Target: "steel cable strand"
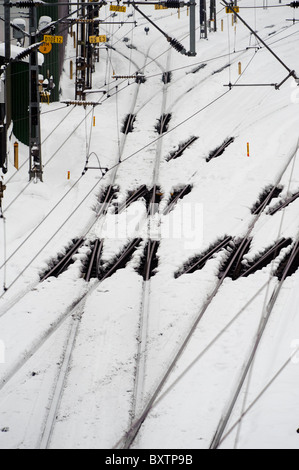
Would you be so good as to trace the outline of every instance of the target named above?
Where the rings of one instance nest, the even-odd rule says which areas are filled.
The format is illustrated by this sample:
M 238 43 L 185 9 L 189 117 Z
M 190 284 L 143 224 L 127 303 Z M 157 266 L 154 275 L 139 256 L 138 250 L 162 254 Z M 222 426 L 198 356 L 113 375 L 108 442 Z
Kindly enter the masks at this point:
M 272 385 L 275 381 L 289 364 L 290 364 L 294 357 L 298 352 L 299 351 L 299 347 L 293 351 L 293 352 L 272 377 L 248 406 L 242 413 L 238 419 L 227 431 L 222 437 L 219 442 L 219 447 L 232 432 L 256 404 L 259 400 Z
M 112 166 L 108 171 L 115 169 L 122 163 L 129 159 L 134 157 L 137 154 L 142 151 L 146 148 L 155 143 L 164 136 L 172 132 L 180 126 L 184 124 L 198 114 L 213 104 L 227 94 L 230 91 L 228 90 L 222 94 L 203 107 L 181 122 L 179 123 L 173 128 L 167 131 L 162 135 L 159 136 L 155 139 L 127 157 L 121 161 Z M 77 129 L 85 120 L 88 115 L 91 111 L 90 110 L 86 117 L 81 120 L 74 130 L 52 156 L 47 162 L 48 164 L 54 157 L 57 153 L 71 136 Z M 74 184 L 62 199 L 63 200 L 71 189 L 75 186 L 82 176 Z M 0 298 L 2 298 L 4 294 L 1 295 Z M 43 220 L 48 217 L 48 214 Z M 22 245 L 16 249 L 18 250 Z M 4 266 L 2 265 L 0 269 Z M 55 209 L 54 209 L 49 212 L 51 212 Z M 9 260 L 12 257 L 10 256 Z
M 102 177 L 96 183 L 89 191 L 75 208 L 58 228 L 54 233 L 43 246 L 43 247 L 39 249 L 35 256 L 31 259 L 18 275 L 10 284 L 7 288 L 5 292 L 12 287 L 28 268 L 32 263 L 39 255 L 43 250 L 53 239 L 70 219 L 81 206 L 102 180 L 104 178 Z M 77 182 L 82 178 L 82 174 L 77 181 L 68 192 L 72 189 Z M 32 289 L 31 285 L 26 291 L 27 292 Z M 0 300 L 4 296 L 4 292 L 0 297 Z M 52 212 L 57 207 L 55 206 L 50 212 Z M 32 285 L 35 286 L 37 284 L 36 282 Z M 0 312 L 0 316 L 4 315 Z M 60 200 L 58 204 L 61 202 Z
M 79 182 L 84 174 L 81 175 L 73 184 L 68 190 L 52 208 L 45 216 L 42 221 L 38 224 L 26 238 L 14 251 L 9 257 L 6 261 L 6 263 L 3 263 L 0 267 L 0 269 L 16 254 L 23 245 L 43 223 L 52 213 L 74 188 Z M 44 165 L 45 166 L 52 160 L 59 151 L 83 122 L 86 122 L 88 115 L 92 112 L 93 117 L 94 108 L 89 111 L 76 127 L 73 131 Z M 15 200 L 21 195 L 32 182 L 31 179 L 27 184 L 22 190 L 13 200 L 5 210 L 5 213 Z M 90 138 L 91 140 L 91 133 Z M 89 144 L 90 147 L 90 141 Z M 92 131 L 92 126 L 91 129 Z
M 249 387 L 253 363 L 256 355 L 258 345 L 261 339 L 275 302 L 277 298 L 285 278 L 289 268 L 298 250 L 298 236 L 294 248 L 283 274 L 281 281 L 279 281 L 272 294 L 271 299 L 267 306 L 266 302 L 269 292 L 270 284 L 274 275 L 274 257 L 272 261 L 268 283 L 266 292 L 261 320 L 259 327 L 258 326 L 257 339 L 243 373 L 240 381 L 237 386 L 236 391 L 226 413 L 225 413 L 220 422 L 213 438 L 210 448 L 218 448 L 223 432 L 224 432 L 230 416 L 247 375 L 248 373 L 248 383 L 247 387 Z M 288 184 L 288 192 L 290 187 L 294 172 L 297 155 L 297 151 L 294 154 L 293 163 Z M 277 236 L 277 240 L 279 240 L 281 235 L 285 212 L 286 208 L 284 208 L 282 214 Z M 241 422 L 240 420 L 238 427 L 235 442 L 235 446 L 237 443 L 240 431 Z M 244 397 L 241 415 L 242 415 L 245 407 L 247 391 Z M 271 309 L 269 307 L 271 300 L 275 298 L 275 299 Z M 265 312 L 268 312 L 268 315 L 265 319 Z M 298 150 L 298 141 L 297 143 L 297 148 Z M 259 336 L 260 331 L 261 331 L 261 335 Z
M 77 130 L 82 123 L 84 123 L 91 110 L 90 110 L 87 115 L 83 118 L 75 128 L 68 136 L 64 141 L 52 155 L 45 163 L 43 166 L 45 168 L 50 162 L 56 156 L 63 146 L 64 146 Z M 32 182 L 34 180 L 30 180 L 27 184 L 10 203 L 5 210 L 5 213 L 11 205 L 15 202 L 28 187 Z
M 31 260 L 7 288 L 5 292 L 0 296 L 0 300 L 6 292 L 22 275 L 32 263 L 41 252 L 50 242 L 53 238 L 61 229 L 67 222 L 70 218 L 78 209 L 95 188 L 99 184 L 103 178 L 103 176 L 93 187 L 79 204 L 73 211 L 70 215 L 62 224 L 58 229 L 47 242 L 43 247 Z M 23 245 L 33 234 L 42 224 L 57 207 L 81 179 L 83 175 L 81 175 L 78 179 L 67 192 L 50 211 L 44 218 L 42 222 L 31 232 L 25 240 L 10 256 L 7 260 L 5 264 L 16 254 Z M 47 162 L 53 159 L 56 154 L 71 136 L 83 122 L 86 122 L 86 120 L 91 111 L 89 111 L 83 119 L 79 123 L 73 131 Z M 120 162 L 118 163 L 107 170 L 107 172 L 117 168 Z M 91 226 L 91 227 L 97 222 L 97 217 Z M 24 295 L 28 292 L 27 288 Z M 16 301 L 18 301 L 20 296 L 19 295 Z M 0 268 L 1 269 L 4 265 L 1 265 Z M 4 311 L 0 316 L 6 312 Z

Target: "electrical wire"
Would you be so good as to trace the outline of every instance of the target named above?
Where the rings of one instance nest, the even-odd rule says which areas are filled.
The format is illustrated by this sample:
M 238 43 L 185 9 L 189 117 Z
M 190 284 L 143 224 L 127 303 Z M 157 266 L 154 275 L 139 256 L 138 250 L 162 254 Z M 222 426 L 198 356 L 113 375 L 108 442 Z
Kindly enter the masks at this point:
M 238 419 L 228 430 L 223 436 L 220 441 L 219 444 L 220 446 L 225 440 L 244 418 L 255 405 L 281 374 L 291 362 L 292 360 L 299 350 L 299 346 L 298 348 L 293 351 L 293 352 L 272 377 L 253 400 L 248 407 L 244 410 L 243 411 L 241 415 Z
M 4 262 L 5 266 L 7 261 L 7 253 L 6 248 L 7 244 L 6 235 L 6 219 L 2 212 L 0 219 L 4 220 L 3 221 L 3 248 Z M 7 290 L 6 283 L 6 265 L 5 267 L 3 274 L 3 291 L 5 292 Z M 1 212 L 1 208 L 0 206 L 0 210 Z
M 264 303 L 261 316 L 260 324 L 257 331 L 257 336 L 263 324 L 263 319 L 264 319 L 267 306 L 267 301 L 269 294 L 270 285 L 274 277 L 275 271 L 275 260 L 277 253 L 274 253 L 272 261 L 270 266 L 270 270 L 269 277 L 264 299 Z M 241 409 L 241 415 L 243 415 L 245 408 L 253 371 L 254 365 L 256 359 L 257 351 L 254 356 L 248 372 L 247 386 L 244 394 L 243 401 Z M 288 183 L 287 193 L 289 193 L 290 188 L 293 176 L 298 152 L 296 152 L 293 161 Z M 280 240 L 282 232 L 283 223 L 285 215 L 286 207 L 284 207 L 282 213 L 278 233 L 276 237 L 276 243 Z M 241 430 L 242 420 L 240 420 L 237 430 L 234 447 L 235 449 L 237 446 Z M 299 147 L 299 139 L 297 145 Z
M 119 162 L 107 170 L 110 171 L 115 168 L 119 165 L 132 158 L 146 148 L 150 146 L 155 143 L 163 137 L 185 123 L 217 101 L 224 96 L 230 91 L 228 90 L 202 108 L 186 119 L 180 123 L 179 123 L 173 128 L 169 130 L 162 134 L 154 140 L 144 146 L 140 149 L 125 158 L 120 162 Z M 59 148 L 46 163 L 47 165 L 51 161 L 61 148 L 66 142 L 82 123 L 84 121 L 85 121 L 89 113 L 88 113 L 82 121 L 78 125 L 73 131 Z M 72 188 L 78 183 L 81 178 L 81 176 L 63 197 L 51 211 L 47 215 L 44 220 L 48 217 L 57 206 L 67 195 Z M 9 261 L 14 254 L 21 248 L 22 244 L 16 250 L 10 257 L 7 261 Z M 14 202 L 23 192 L 26 188 L 23 188 L 25 189 L 12 201 Z M 32 235 L 30 233 L 24 242 Z M 247 68 L 249 63 L 246 68 L 243 73 L 244 73 Z M 31 183 L 29 182 L 26 187 Z M 241 79 L 239 77 L 237 80 Z M 36 231 L 34 230 L 32 234 Z M 2 265 L 0 269 L 4 266 Z M 39 226 L 35 227 L 38 228 Z
M 107 170 L 110 171 L 126 161 L 132 158 L 136 155 L 156 142 L 163 137 L 176 129 L 180 126 L 184 124 L 204 110 L 226 95 L 230 91 L 227 91 L 222 94 L 203 107 L 181 122 L 179 123 L 173 128 L 167 131 L 162 135 L 161 135 L 141 148 L 125 158 L 120 162 L 119 162 Z M 57 206 L 77 183 L 81 178 L 81 176 L 74 184 L 70 189 L 57 204 L 48 214 L 46 217 L 47 218 Z M 74 131 L 70 135 L 62 145 L 66 144 L 65 143 L 86 118 L 86 116 L 78 125 Z M 47 163 L 55 156 L 62 146 L 60 146 L 58 150 L 54 153 Z M 10 256 L 9 260 L 14 255 L 16 251 Z M 22 245 L 20 245 L 17 250 L 21 248 Z M 30 234 L 25 241 L 32 235 Z M 0 268 L 1 269 L 4 265 L 1 265 Z M 36 229 L 39 227 L 37 225 Z M 240 76 L 238 79 L 239 80 Z

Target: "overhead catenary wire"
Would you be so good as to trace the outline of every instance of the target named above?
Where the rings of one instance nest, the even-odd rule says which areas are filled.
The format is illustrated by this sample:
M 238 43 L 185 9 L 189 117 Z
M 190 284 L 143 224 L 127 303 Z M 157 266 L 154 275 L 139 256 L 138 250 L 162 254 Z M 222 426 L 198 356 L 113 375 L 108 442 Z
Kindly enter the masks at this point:
M 145 149 L 157 142 L 166 135 L 168 134 L 187 122 L 198 114 L 206 109 L 220 99 L 226 95 L 231 90 L 227 90 L 219 96 L 184 120 L 176 125 L 176 126 L 170 129 L 164 133 L 160 135 L 155 139 L 144 146 L 123 159 L 119 162 L 109 168 L 107 172 L 115 169 L 119 165 L 132 158 L 141 152 Z M 62 198 L 58 202 L 50 212 L 46 216 L 41 223 L 45 220 L 68 194 L 70 190 L 74 188 L 80 180 L 82 175 L 72 186 Z M 92 111 L 89 111 L 85 117 L 85 118 L 81 120 L 77 127 L 72 131 L 75 132 L 78 127 L 82 124 L 88 115 Z M 12 254 L 7 261 L 8 262 L 11 258 L 23 245 L 23 242 Z M 47 164 L 51 160 L 60 149 L 65 142 L 64 142 L 48 161 Z M 24 242 L 25 242 L 31 237 L 30 233 Z M 67 141 L 73 133 L 66 139 Z M 32 233 L 32 235 L 35 231 L 35 228 Z M 246 68 L 243 72 L 245 73 Z M 239 77 L 237 80 L 241 79 Z M 4 266 L 2 265 L 0 269 Z
M 119 86 L 115 87 L 116 91 L 114 94 L 108 93 L 109 96 L 106 97 L 106 99 L 99 99 L 98 102 L 105 102 L 107 98 L 108 99 L 113 96 L 120 91 L 124 90 L 127 86 L 131 85 L 133 82 L 131 83 L 127 83 L 124 87 L 119 90 Z M 5 211 L 7 211 L 10 207 L 26 189 L 32 181 L 32 179 L 19 193 L 10 203 L 6 208 Z M 62 147 L 69 139 L 71 136 L 79 126 L 77 126 L 74 130 L 59 148 L 52 156 L 44 165 L 44 167 L 47 165 L 58 152 Z M 170 49 L 167 49 L 167 50 L 159 54 L 156 58 L 152 59 L 149 63 L 146 64 L 146 67 L 155 60 L 160 57 L 168 51 Z M 65 106 L 60 108 L 56 108 L 53 110 L 49 110 L 42 113 L 43 114 L 44 114 L 57 111 L 57 110 L 65 108 Z M 13 176 L 17 174 L 17 170 L 9 179 L 10 182 L 13 177 Z M 27 163 L 25 161 L 20 168 Z M 68 112 L 70 113 L 74 108 L 70 108 L 72 109 Z M 50 133 L 46 139 L 44 141 L 52 134 Z M 80 125 L 83 121 L 83 120 L 78 124 Z M 64 117 L 61 122 L 66 118 Z M 108 53 L 108 49 L 107 47 L 107 51 Z M 108 83 L 112 83 L 112 81 Z M 58 124 L 56 127 L 60 125 Z M 111 61 L 110 57 L 109 60 Z M 124 80 L 123 82 L 120 83 L 124 83 Z M 215 59 L 210 59 L 213 60 Z
M 274 290 L 269 301 L 263 310 L 263 313 L 260 325 L 256 335 L 256 339 L 250 352 L 249 357 L 247 360 L 236 388 L 235 392 L 226 412 L 220 422 L 216 432 L 212 440 L 210 447 L 212 449 L 217 449 L 222 441 L 222 437 L 229 419 L 243 385 L 256 354 L 257 350 L 262 338 L 267 325 L 274 306 L 276 302 L 286 276 L 287 268 L 286 268 L 282 279 Z M 297 239 L 291 256 L 288 265 L 289 266 L 296 255 L 298 251 L 299 240 Z
M 143 150 L 159 140 L 161 138 L 169 133 L 174 131 L 177 128 L 182 125 L 202 111 L 213 104 L 215 102 L 223 97 L 229 91 L 226 91 L 218 97 L 199 110 L 197 111 L 180 123 L 179 123 L 174 127 L 144 146 L 140 149 L 130 155 L 126 157 L 120 162 L 111 167 L 111 168 L 107 170 L 110 171 L 120 164 L 133 157 Z M 62 146 L 60 146 L 60 147 L 52 156 L 48 161 L 47 163 L 55 156 Z M 75 131 L 84 120 L 84 118 L 78 125 L 73 132 L 75 132 Z M 64 198 L 68 193 L 67 191 L 67 193 L 61 200 L 65 199 Z M 68 140 L 72 134 L 66 139 L 67 140 Z M 3 267 L 3 264 L 0 268 Z M 65 141 L 64 143 L 61 145 L 64 145 Z M 77 184 L 77 182 L 73 185 Z
M 139 417 L 132 425 L 126 435 L 117 443 L 117 447 L 121 441 L 125 439 L 129 447 L 135 439 L 143 422 L 146 418 L 168 378 L 170 374 L 189 342 L 199 322 L 208 308 L 223 282 L 230 267 L 234 260 L 233 258 L 210 295 L 191 326 L 170 363 L 154 391 L 149 399 L 147 404 L 144 408 Z M 271 197 L 271 192 L 262 204 L 262 210 L 254 217 L 247 230 L 245 237 L 247 240 L 256 223 Z M 278 185 L 280 180 L 291 162 L 296 155 L 298 150 L 299 141 L 298 139 L 295 149 L 291 154 L 279 175 L 275 183 L 275 187 Z M 217 431 L 210 446 L 216 448 L 222 431 L 224 427 L 224 423 L 222 421 L 219 426 L 219 432 Z M 263 328 L 265 328 L 265 321 L 263 324 Z
M 4 221 L 3 222 L 3 256 L 4 262 L 6 265 L 7 255 L 7 249 L 6 228 L 6 219 L 2 213 L 1 215 L 1 206 L 0 208 L 0 220 Z M 5 266 L 3 274 L 3 289 L 4 293 L 7 289 L 6 284 L 6 266 Z
M 231 426 L 222 437 L 219 443 L 219 447 L 223 443 L 236 427 L 245 417 L 268 390 L 282 373 L 290 364 L 299 350 L 298 346 L 282 365 L 267 383 L 261 390 L 247 407 L 242 413 L 235 423 L 231 425 Z
M 190 120 L 191 119 L 226 95 L 229 91 L 229 89 L 219 96 L 190 116 L 185 119 L 179 123 L 173 128 L 158 136 L 158 137 L 123 159 L 119 162 L 107 169 L 107 173 L 113 170 L 128 160 L 134 157 L 145 149 L 157 142 L 166 135 L 173 131 Z M 103 180 L 103 175 L 99 181 L 95 184 L 87 194 L 59 227 L 56 231 L 46 243 L 38 252 L 27 264 L 21 271 L 18 275 L 9 285 L 4 293 L 0 297 L 1 299 L 6 292 L 10 289 L 23 274 L 33 262 L 37 257 L 67 222 L 76 211 L 80 208 L 83 203 L 87 198 L 94 190 L 101 181 Z M 65 198 L 74 187 L 78 184 L 82 177 L 82 174 L 77 180 L 59 201 L 55 205 L 42 220 L 10 256 L 6 261 L 6 263 L 1 265 L 0 268 L 1 270 L 7 263 L 19 250 L 28 240 L 51 214 Z
M 267 300 L 269 296 L 269 291 L 272 280 L 274 276 L 275 270 L 275 266 L 274 266 L 276 254 L 278 253 L 274 252 L 273 257 L 270 268 L 269 277 L 267 287 L 265 293 L 264 303 L 260 323 L 258 330 L 259 331 L 262 326 L 263 322 L 264 314 L 267 308 Z M 254 362 L 256 358 L 256 354 L 255 354 L 248 370 L 248 375 L 246 391 L 245 390 L 241 411 L 241 415 L 243 414 L 246 404 L 247 396 L 251 381 L 252 374 L 253 372 Z M 280 240 L 281 237 L 283 224 L 285 216 L 286 207 L 284 207 L 282 211 L 279 228 L 278 227 L 278 232 L 276 236 L 276 241 Z M 297 151 L 293 160 L 292 166 L 289 178 L 287 190 L 288 195 L 293 176 L 298 152 Z M 241 430 L 242 420 L 239 423 L 235 439 L 235 448 L 238 442 Z
M 118 96 L 118 95 L 117 94 L 117 96 Z
M 295 243 L 286 268 L 285 269 L 282 278 L 274 288 L 273 292 L 269 301 L 268 302 L 270 285 L 274 275 L 274 259 L 272 260 L 270 272 L 266 290 L 260 323 L 258 327 L 254 343 L 242 372 L 241 376 L 238 380 L 234 394 L 232 399 L 229 403 L 220 421 L 209 448 L 215 449 L 219 446 L 221 439 L 238 398 L 245 381 L 248 375 L 248 385 L 250 382 L 250 375 L 252 368 L 259 346 L 267 325 L 274 306 L 287 274 L 288 269 L 296 255 L 298 248 L 298 235 Z M 298 138 L 296 149 L 291 160 L 289 162 L 293 161 L 291 172 L 289 178 L 289 188 L 291 183 L 299 146 L 299 140 Z M 280 238 L 284 217 L 285 208 L 284 208 L 281 219 L 277 236 L 277 240 Z M 288 164 L 280 177 L 284 174 L 289 164 Z M 243 403 L 243 407 L 245 407 L 246 394 Z M 236 443 L 238 438 L 238 433 L 237 431 Z M 278 180 L 275 185 L 275 188 L 278 184 Z M 262 206 L 265 207 L 265 202 Z M 242 407 L 242 412 L 245 410 Z
M 159 140 L 160 137 L 159 137 L 152 142 L 148 144 L 141 149 L 135 152 L 131 155 L 127 157 L 122 161 L 124 161 L 132 157 L 144 149 L 151 145 L 158 140 Z M 58 150 L 52 156 L 48 161 L 47 163 L 51 160 L 62 146 L 60 146 Z M 68 191 L 65 196 L 59 201 L 55 207 L 65 198 L 68 193 Z M 203 111 L 201 110 L 206 109 L 206 107 L 204 107 L 196 113 L 194 115 L 198 114 L 198 112 Z M 72 188 L 76 185 L 79 180 L 78 179 L 72 187 Z M 84 120 L 81 121 L 81 122 L 76 128 L 73 132 L 78 128 L 78 127 Z M 167 132 L 166 134 L 173 131 L 175 128 Z M 189 119 L 194 116 L 192 116 L 189 118 L 187 118 L 185 122 Z M 176 126 L 177 127 L 184 123 L 181 123 Z M 49 214 L 53 212 L 51 210 Z M 66 140 L 68 140 L 69 136 Z M 111 170 L 113 167 L 109 169 Z M 19 248 L 22 246 L 21 244 Z M 218 97 L 216 100 L 219 99 Z M 16 199 L 15 197 L 14 202 Z M 16 252 L 12 253 L 15 254 Z M 3 267 L 2 265 L 0 268 Z M 28 186 L 27 184 L 26 188 Z M 212 104 L 214 101 L 211 103 Z M 211 104 L 207 105 L 208 106 Z M 28 237 L 26 240 L 27 241 Z

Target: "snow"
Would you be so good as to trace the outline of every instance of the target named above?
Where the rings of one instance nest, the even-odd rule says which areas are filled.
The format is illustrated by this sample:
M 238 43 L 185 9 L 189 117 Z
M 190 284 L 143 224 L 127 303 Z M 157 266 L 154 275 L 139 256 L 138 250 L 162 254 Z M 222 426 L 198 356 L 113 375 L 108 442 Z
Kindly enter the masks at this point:
M 208 40 L 200 39 L 197 31 L 196 57 L 187 57 L 170 48 L 164 36 L 150 25 L 149 35 L 143 31 L 147 21 L 136 13 L 137 25 L 101 25 L 100 34 L 108 34 L 112 48 L 100 50 L 100 60 L 93 75 L 93 92 L 86 99 L 102 103 L 92 109 L 55 103 L 41 105 L 43 182 L 28 183 L 28 148 L 19 143 L 20 171 L 13 169 L 14 134 L 9 135 L 9 170 L 3 179 L 7 187 L 2 203 L 5 219 L 0 220 L 1 237 L 0 242 L 0 283 L 8 289 L 0 293 L 0 449 L 73 448 L 121 449 L 127 431 L 145 409 L 153 393 L 158 392 L 131 449 L 207 449 L 235 391 L 278 279 L 270 275 L 282 258 L 283 250 L 274 262 L 246 277 L 224 280 L 208 308 L 207 302 L 219 283 L 218 272 L 226 254 L 222 251 L 213 256 L 201 270 L 175 277 L 188 261 L 228 235 L 240 239 L 249 234 L 253 239 L 245 259 L 250 261 L 282 237 L 298 239 L 299 198 L 272 216 L 265 211 L 250 231 L 255 217 L 250 210 L 268 186 L 279 184 L 283 191 L 269 204 L 269 208 L 298 191 L 298 86 L 291 77 L 277 90 L 272 86 L 244 86 L 228 88 L 229 83 L 241 85 L 280 83 L 288 73 L 266 48 L 247 48 L 257 43 L 240 21 L 233 29 L 230 16 L 218 5 L 218 31 L 209 33 Z M 298 291 L 299 269 L 283 284 L 219 448 L 298 449 L 298 354 L 294 354 L 299 342 Z M 273 8 L 240 10 L 241 14 L 291 70 L 299 71 L 297 47 L 298 24 L 285 21 L 290 14 L 289 7 Z M 133 238 L 144 239 L 125 266 L 103 281 L 92 279 L 88 284 L 82 277 L 82 265 L 89 251 L 88 242 L 104 238 L 102 261 L 108 264 Z M 115 203 L 122 203 L 129 192 L 144 184 L 151 190 L 156 180 L 162 194 L 159 212 L 148 217 L 144 200 L 136 201 L 118 215 L 110 207 L 106 218 L 98 217 L 98 198 L 111 182 L 117 190 Z M 143 7 L 163 30 L 180 41 L 188 51 L 189 20 L 186 9 L 164 11 Z M 40 283 L 39 276 L 77 238 L 87 238 L 66 272 Z M 136 273 L 148 238 L 159 240 L 157 269 L 149 282 Z M 73 39 L 69 37 L 61 86 L 61 101 L 74 99 L 74 81 L 68 77 L 69 59 L 74 60 Z M 163 213 L 173 191 L 190 183 L 192 189 L 169 214 Z M 168 130 L 160 139 L 154 127 L 164 113 L 172 113 Z M 166 161 L 170 153 L 193 136 L 198 137 L 179 158 Z M 133 131 L 125 137 L 120 130 L 127 114 L 136 114 Z M 111 75 L 132 75 L 139 69 L 147 80 L 139 86 L 134 79 L 114 79 Z M 230 137 L 234 139 L 222 154 L 206 162 L 208 155 Z M 100 170 L 89 169 L 82 175 L 88 155 L 90 165 L 110 168 L 103 178 Z M 171 82 L 163 85 L 162 73 L 172 70 Z M 181 348 L 193 325 L 194 331 L 186 345 Z M 249 0 L 239 0 L 240 6 L 253 6 Z M 125 13 L 119 13 L 117 18 L 126 19 L 131 7 Z M 171 371 L 160 390 L 160 386 L 170 365 Z M 109 4 L 100 11 L 108 18 Z M 237 75 L 241 60 L 243 75 Z M 219 28 L 224 19 L 224 32 Z
M 12 44 L 11 45 L 10 47 L 11 51 L 11 58 L 14 59 L 18 56 L 17 55 L 26 50 L 27 49 L 20 46 L 16 46 Z M 5 57 L 5 45 L 6 44 L 2 43 L 0 45 L 0 55 L 1 57 Z M 38 62 L 40 66 L 43 64 L 44 60 L 43 54 L 39 53 L 38 54 Z M 24 61 L 22 62 L 29 63 L 29 58 L 28 56 L 21 60 Z M 23 20 L 18 20 L 21 21 Z

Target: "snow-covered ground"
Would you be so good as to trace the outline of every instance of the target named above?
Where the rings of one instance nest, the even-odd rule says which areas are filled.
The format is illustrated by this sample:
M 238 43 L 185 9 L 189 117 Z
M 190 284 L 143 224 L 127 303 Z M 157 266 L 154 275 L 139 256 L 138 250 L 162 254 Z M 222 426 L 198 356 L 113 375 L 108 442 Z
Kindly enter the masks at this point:
M 298 133 L 299 123 L 299 87 L 292 76 L 278 90 L 273 86 L 231 86 L 227 85 L 278 84 L 289 74 L 282 64 L 250 34 L 239 20 L 235 26 L 218 1 L 218 31 L 201 40 L 197 28 L 196 57 L 186 57 L 170 47 L 165 37 L 150 24 L 149 34 L 145 33 L 146 20 L 127 6 L 127 13 L 119 13 L 114 21 L 137 20 L 137 26 L 113 24 L 101 26 L 100 34 L 108 34 L 112 48 L 102 48 L 93 78 L 93 90 L 107 90 L 90 94 L 86 98 L 101 103 L 93 108 L 54 103 L 41 105 L 43 182 L 28 183 L 28 149 L 20 143 L 20 171 L 13 169 L 13 134 L 10 141 L 10 165 L 4 180 L 7 187 L 3 201 L 4 219 L 0 219 L 0 278 L 2 291 L 0 301 L 0 448 L 121 448 L 125 434 L 146 407 L 171 364 L 171 370 L 131 447 L 135 449 L 208 449 L 218 425 L 234 393 L 254 343 L 259 326 L 278 281 L 270 272 L 279 264 L 284 251 L 270 264 L 247 277 L 224 280 L 182 352 L 182 344 L 219 282 L 218 272 L 225 255 L 221 250 L 201 270 L 177 276 L 186 263 L 226 236 L 244 238 L 254 219 L 251 209 L 268 186 L 279 184 L 282 191 L 269 207 L 299 191 Z M 219 448 L 274 448 L 293 449 L 299 448 L 298 391 L 299 301 L 299 270 L 284 281 Z M 77 238 L 85 235 L 87 239 L 105 238 L 102 260 L 108 263 L 132 238 L 159 239 L 157 273 L 145 284 L 136 270 L 143 252 L 140 246 L 126 266 L 102 282 L 93 279 L 87 284 L 80 273 L 89 248 L 82 246 L 67 272 L 39 283 L 40 275 Z M 291 70 L 299 74 L 298 23 L 289 21 L 297 11 L 271 0 L 268 9 L 240 9 L 240 14 Z M 251 230 L 252 243 L 245 259 L 251 260 L 282 238 L 298 239 L 299 198 L 272 216 L 265 210 Z M 150 189 L 156 181 L 162 194 L 159 212 L 149 219 L 142 199 L 117 216 L 111 207 L 106 218 L 96 218 L 97 201 L 103 190 L 113 181 L 120 204 L 129 192 L 144 184 Z M 179 18 L 176 10 L 156 10 L 150 5 L 141 7 L 168 35 L 177 39 L 189 50 L 189 17 L 186 8 L 181 9 Z M 73 39 L 69 37 L 61 86 L 61 101 L 74 99 L 74 81 L 68 77 L 69 61 L 74 59 Z M 167 216 L 162 212 L 172 192 L 188 184 L 193 188 Z M 168 130 L 160 139 L 155 127 L 162 113 L 172 113 Z M 133 132 L 124 137 L 121 128 L 127 113 L 136 113 Z M 115 75 L 133 75 L 137 69 L 144 73 L 147 82 L 139 85 L 132 79 L 114 79 Z M 169 154 L 192 137 L 198 137 L 178 158 L 168 161 Z M 219 157 L 206 161 L 210 153 L 232 137 L 232 142 Z M 239 0 L 240 7 L 263 6 L 263 0 Z M 104 178 L 100 170 L 90 169 L 82 175 L 88 155 L 89 165 L 109 168 Z M 161 74 L 171 70 L 171 81 L 164 85 Z M 109 18 L 109 4 L 101 9 L 101 18 Z M 150 294 L 144 306 L 144 288 Z M 240 61 L 243 75 L 237 72 Z

